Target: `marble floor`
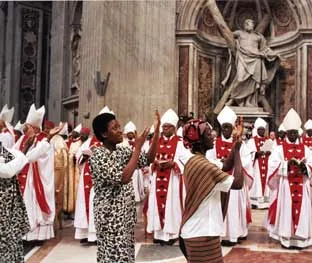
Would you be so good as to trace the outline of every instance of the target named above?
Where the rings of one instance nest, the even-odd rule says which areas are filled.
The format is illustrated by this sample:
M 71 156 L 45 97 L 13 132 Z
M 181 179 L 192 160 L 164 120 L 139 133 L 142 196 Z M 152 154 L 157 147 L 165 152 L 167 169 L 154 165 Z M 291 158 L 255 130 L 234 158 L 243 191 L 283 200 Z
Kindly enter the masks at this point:
M 268 262 L 273 263 L 284 262 L 282 263 L 298 262 L 303 263 L 312 262 L 312 247 L 300 250 L 290 249 L 292 250 L 282 248 L 279 243 L 271 239 L 267 234 L 266 230 L 262 227 L 264 218 L 266 217 L 267 210 L 253 210 L 252 215 L 253 221 L 249 227 L 249 234 L 247 240 L 242 241 L 233 247 L 222 247 L 225 262 L 230 263 L 243 262 L 264 263 Z M 35 246 L 25 255 L 26 263 L 96 263 L 96 246 L 92 245 L 83 245 L 77 240 L 73 238 L 74 234 L 73 221 L 67 219 L 64 223 L 64 228 L 56 234 L 56 238 Z M 151 236 L 145 236 L 144 229 L 143 219 L 140 217 L 135 229 L 136 243 L 136 262 L 145 263 L 143 262 L 156 263 L 185 263 L 186 261 L 181 253 L 177 244 L 170 246 L 161 246 L 157 244 L 153 244 Z

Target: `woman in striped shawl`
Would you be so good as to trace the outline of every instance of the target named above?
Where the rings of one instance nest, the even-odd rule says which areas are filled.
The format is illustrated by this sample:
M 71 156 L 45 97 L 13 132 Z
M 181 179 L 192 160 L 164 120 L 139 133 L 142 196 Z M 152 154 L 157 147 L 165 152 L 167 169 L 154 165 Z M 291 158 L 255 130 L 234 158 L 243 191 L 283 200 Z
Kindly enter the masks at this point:
M 222 170 L 204 158 L 207 150 L 213 148 L 213 139 L 211 135 L 211 127 L 209 123 L 198 120 L 191 120 L 186 123 L 183 130 L 184 140 L 189 143 L 194 156 L 189 159 L 185 166 L 183 177 L 185 181 L 186 193 L 185 208 L 182 219 L 180 239 L 180 246 L 189 263 L 206 262 L 218 263 L 223 261 L 220 243 L 220 236 L 223 231 L 223 220 L 226 213 L 228 197 L 227 193 L 231 189 L 241 189 L 243 185 L 243 178 L 241 170 L 241 162 L 239 152 L 241 141 L 237 139 L 233 146 L 232 151 L 228 159 L 224 160 Z M 226 172 L 234 169 L 233 177 Z

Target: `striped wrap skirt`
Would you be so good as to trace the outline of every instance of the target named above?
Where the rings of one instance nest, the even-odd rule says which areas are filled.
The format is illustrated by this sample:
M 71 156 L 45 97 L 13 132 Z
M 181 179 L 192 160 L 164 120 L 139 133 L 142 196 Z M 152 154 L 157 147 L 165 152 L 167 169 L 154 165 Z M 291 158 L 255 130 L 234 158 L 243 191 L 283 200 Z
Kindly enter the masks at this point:
M 180 247 L 187 259 L 188 263 L 222 263 L 223 261 L 222 252 L 220 242 L 220 237 L 219 236 L 215 237 L 200 237 L 185 239 L 180 238 Z

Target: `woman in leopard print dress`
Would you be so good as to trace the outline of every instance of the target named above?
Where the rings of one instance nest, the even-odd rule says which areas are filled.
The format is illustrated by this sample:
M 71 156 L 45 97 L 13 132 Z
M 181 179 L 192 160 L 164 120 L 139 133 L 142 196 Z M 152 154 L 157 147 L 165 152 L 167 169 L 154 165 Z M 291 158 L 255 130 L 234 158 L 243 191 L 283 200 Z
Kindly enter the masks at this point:
M 141 135 L 136 138 L 135 147 L 133 151 L 130 147 L 117 145 L 123 141 L 122 132 L 120 126 L 114 115 L 107 113 L 99 114 L 93 121 L 93 129 L 97 139 L 103 142 L 103 146 L 99 147 L 93 149 L 93 155 L 89 160 L 95 193 L 94 202 L 95 225 L 96 227 L 98 247 L 97 256 L 97 262 L 106 263 L 123 263 L 134 262 L 135 258 L 134 241 L 134 228 L 136 221 L 136 212 L 133 185 L 132 184 L 132 175 L 137 166 L 144 167 L 154 160 L 159 133 L 159 127 L 160 123 L 158 111 L 155 115 L 154 127 L 156 127 L 154 137 L 149 152 L 146 154 L 141 153 L 141 148 L 150 129 L 145 129 Z
M 29 230 L 29 223 L 25 205 L 19 189 L 19 185 L 17 180 L 16 175 L 24 166 L 28 161 L 24 154 L 15 150 L 8 150 L 3 147 L 4 154 L 0 159 L 0 262 L 11 263 L 19 263 L 24 262 L 24 254 L 22 238 Z

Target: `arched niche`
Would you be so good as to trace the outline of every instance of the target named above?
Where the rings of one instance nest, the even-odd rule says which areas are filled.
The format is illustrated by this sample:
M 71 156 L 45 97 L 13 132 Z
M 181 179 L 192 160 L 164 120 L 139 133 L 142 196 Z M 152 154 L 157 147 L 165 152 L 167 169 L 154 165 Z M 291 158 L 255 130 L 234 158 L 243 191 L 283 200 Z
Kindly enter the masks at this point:
M 278 124 L 290 107 L 294 107 L 304 119 L 312 115 L 312 107 L 307 100 L 312 94 L 312 82 L 308 76 L 312 70 L 312 49 L 311 33 L 312 19 L 312 2 L 307 0 L 252 0 L 248 1 L 244 0 L 228 1 L 216 1 L 220 11 L 230 29 L 235 30 L 240 28 L 245 18 L 252 18 L 261 26 L 265 28 L 262 32 L 266 38 L 270 47 L 281 54 L 285 59 L 285 63 L 280 69 L 267 91 L 267 98 L 274 111 L 274 123 Z M 176 38 L 177 38 L 179 73 L 178 89 L 179 93 L 179 114 L 184 115 L 191 111 L 200 117 L 212 111 L 224 91 L 220 87 L 220 83 L 224 77 L 228 54 L 227 46 L 206 6 L 206 0 L 186 1 L 178 7 L 177 26 Z

